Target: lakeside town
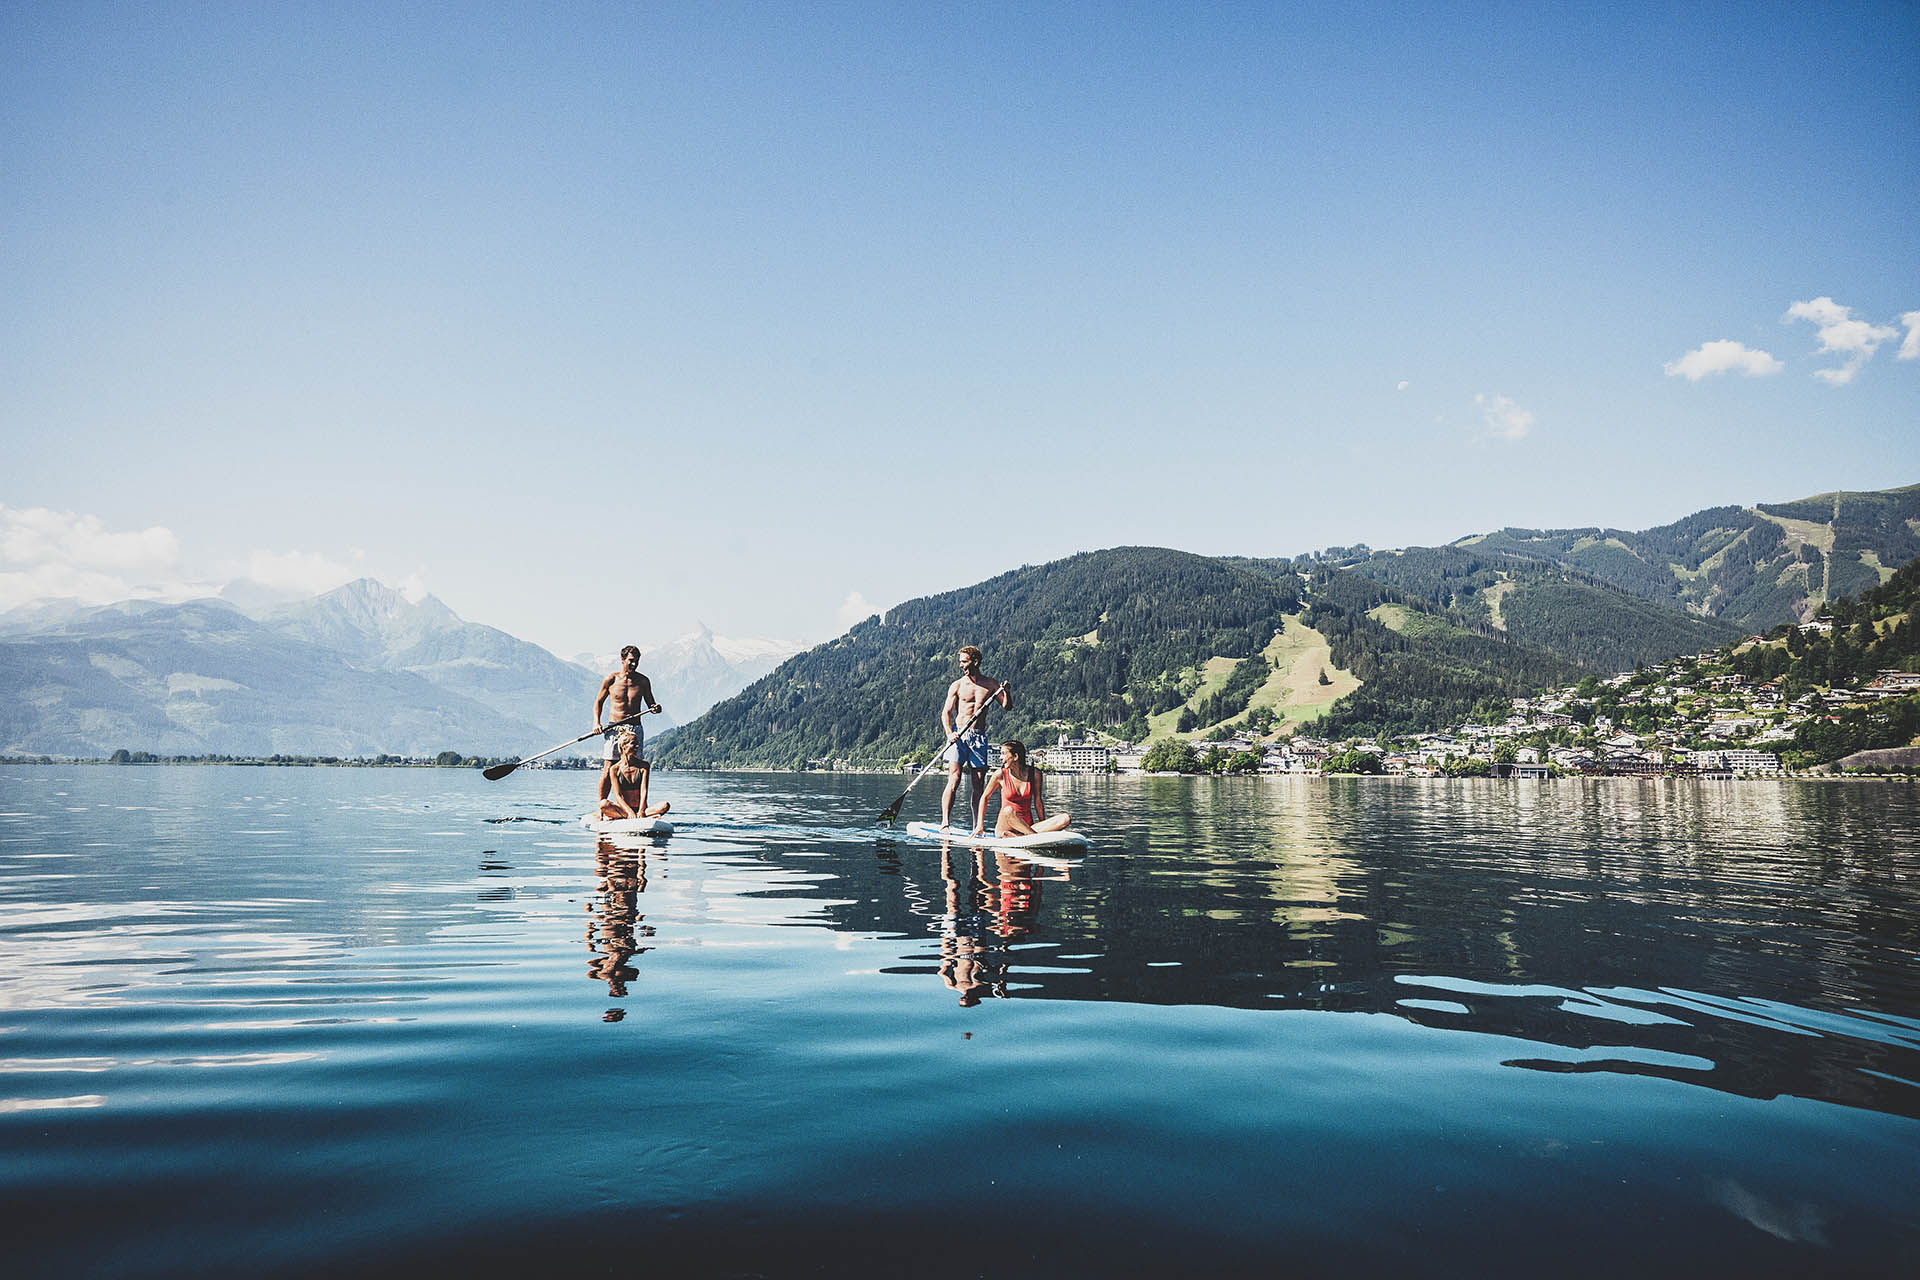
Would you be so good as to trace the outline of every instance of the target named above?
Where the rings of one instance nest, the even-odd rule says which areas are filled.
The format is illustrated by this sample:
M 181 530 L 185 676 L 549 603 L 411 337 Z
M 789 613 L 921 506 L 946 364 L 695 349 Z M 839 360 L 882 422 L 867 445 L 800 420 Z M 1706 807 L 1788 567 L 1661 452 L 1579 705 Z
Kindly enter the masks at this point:
M 1920 673 L 1882 669 L 1857 686 L 1792 690 L 1784 675 L 1761 681 L 1733 669 L 1730 654 L 1771 640 L 1756 636 L 1732 650 L 1678 657 L 1659 664 L 1511 700 L 1506 716 L 1403 737 L 1317 738 L 1305 729 L 1272 741 L 1218 729 L 1205 740 L 1132 743 L 1089 737 L 1036 748 L 1035 760 L 1054 772 L 1313 774 L 1335 772 L 1417 776 L 1485 776 L 1519 779 L 1582 776 L 1768 777 L 1808 771 L 1812 766 L 1791 749 L 1805 727 L 1920 692 Z M 1841 770 L 1909 771 L 1915 763 L 1898 751 L 1860 753 L 1836 763 Z M 1802 626 L 1801 633 L 1826 633 L 1832 624 L 1822 619 Z

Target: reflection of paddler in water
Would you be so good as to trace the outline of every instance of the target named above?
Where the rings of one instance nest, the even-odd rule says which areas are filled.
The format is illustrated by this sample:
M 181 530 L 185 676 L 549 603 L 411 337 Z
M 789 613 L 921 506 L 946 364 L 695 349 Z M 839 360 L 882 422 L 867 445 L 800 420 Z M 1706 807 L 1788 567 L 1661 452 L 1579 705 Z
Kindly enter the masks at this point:
M 615 757 L 603 772 L 600 788 L 598 814 L 604 820 L 662 816 L 670 810 L 670 803 L 648 804 L 649 766 L 639 758 L 639 739 L 632 729 L 621 729 L 615 739 Z
M 621 848 L 604 839 L 598 842 L 595 855 L 595 872 L 598 877 L 597 896 L 586 903 L 589 917 L 586 939 L 590 954 L 588 975 L 607 982 L 609 996 L 622 999 L 628 994 L 626 983 L 637 976 L 637 970 L 627 963 L 630 958 L 652 948 L 640 945 L 640 940 L 654 937 L 654 929 L 641 923 L 636 897 L 646 888 L 646 861 L 644 852 Z
M 1040 903 L 1040 889 L 1032 865 L 1004 852 L 993 854 L 993 872 L 988 872 L 988 851 L 958 849 L 947 845 L 943 850 L 941 870 L 946 889 L 946 914 L 942 920 L 940 973 L 946 985 L 960 993 L 961 1006 L 974 1006 L 984 996 L 1008 998 L 1008 975 L 1012 958 L 1008 947 L 1031 931 Z
M 997 837 L 1021 836 L 1059 831 L 1068 828 L 1071 815 L 1065 812 L 1049 816 L 1045 809 L 1043 773 L 1028 764 L 1026 748 L 1019 740 L 1010 739 L 1001 743 L 1001 764 L 988 781 L 985 792 L 978 797 L 973 833 L 978 836 L 984 832 L 987 798 L 997 791 L 1002 796 L 995 831 Z
M 985 995 L 1006 998 L 1005 976 L 1006 960 L 1004 944 L 996 944 L 988 938 L 985 918 L 980 910 L 984 877 L 980 854 L 948 845 L 942 849 L 941 872 L 946 891 L 945 912 L 941 919 L 939 974 L 946 985 L 958 993 L 961 1007 L 976 1006 Z

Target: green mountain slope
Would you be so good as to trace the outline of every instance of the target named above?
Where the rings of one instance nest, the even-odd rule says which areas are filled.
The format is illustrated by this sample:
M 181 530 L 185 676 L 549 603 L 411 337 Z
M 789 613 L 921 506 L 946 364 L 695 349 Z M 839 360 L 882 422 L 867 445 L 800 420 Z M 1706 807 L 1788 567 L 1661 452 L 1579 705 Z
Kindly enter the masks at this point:
M 1013 683 L 1015 707 L 992 722 L 996 733 L 1028 734 L 1043 721 L 1064 720 L 1090 725 L 1144 725 L 1144 715 L 1181 704 L 1210 657 L 1244 658 L 1259 653 L 1298 605 L 1299 578 L 1257 574 L 1205 557 L 1156 548 L 1119 548 L 1020 569 L 961 590 L 910 601 L 830 642 L 789 660 L 769 675 L 673 734 L 656 754 L 663 765 L 789 766 L 827 758 L 886 764 L 937 745 L 937 711 L 947 685 L 957 674 L 955 650 L 969 642 L 986 650 L 986 673 Z
M 1498 703 L 1559 683 L 1719 647 L 1745 634 L 1809 615 L 1830 597 L 1875 586 L 1920 547 L 1920 486 L 1874 494 L 1836 494 L 1794 503 L 1714 508 L 1649 531 L 1505 529 L 1445 546 L 1377 554 L 1362 546 L 1295 560 L 1216 559 L 1155 548 L 1119 548 L 1014 571 L 965 589 L 909 602 L 788 663 L 660 743 L 664 765 L 790 767 L 824 760 L 886 765 L 937 744 L 936 710 L 964 642 L 987 650 L 987 671 L 1015 683 L 1016 708 L 995 720 L 995 731 L 1044 740 L 1047 726 L 1067 723 L 1138 739 L 1176 729 L 1198 733 L 1219 725 L 1314 722 L 1316 733 L 1409 732 L 1491 713 Z M 1331 669 L 1318 707 L 1282 690 L 1291 677 L 1284 653 L 1322 643 Z M 1351 689 L 1327 707 L 1333 689 Z
M 1450 547 L 1337 557 L 1334 562 L 1423 596 L 1462 585 L 1462 566 L 1477 559 L 1480 572 L 1525 563 L 1549 565 L 1654 602 L 1719 620 L 1748 633 L 1811 617 L 1822 603 L 1878 586 L 1896 566 L 1920 555 L 1920 485 L 1876 492 L 1827 494 L 1792 502 L 1710 508 L 1667 525 L 1642 531 L 1593 528 L 1549 530 L 1510 528 L 1461 540 Z
M 1693 617 L 1676 606 L 1636 596 L 1584 572 L 1478 546 L 1453 546 L 1346 556 L 1346 571 L 1386 589 L 1380 598 L 1436 613 L 1458 628 L 1548 654 L 1587 669 L 1612 672 L 1722 645 L 1748 632 L 1718 619 Z M 1311 562 L 1324 569 L 1331 563 L 1323 559 Z
M 1330 640 L 1333 661 L 1360 679 L 1360 687 L 1336 703 L 1315 726 L 1315 732 L 1337 736 L 1365 733 L 1403 734 L 1466 720 L 1482 704 L 1506 701 L 1579 676 L 1592 669 L 1552 653 L 1526 646 L 1421 600 L 1410 597 L 1360 574 L 1321 566 L 1309 576 L 1303 621 Z M 1244 562 L 1267 572 L 1289 573 L 1291 561 Z
M 1398 630 L 1367 615 L 1394 593 L 1360 576 L 1323 568 L 1305 580 L 1290 561 L 1227 561 L 1160 549 L 1124 548 L 1019 570 L 957 592 L 913 601 L 795 659 L 662 742 L 657 758 L 666 766 L 788 766 L 828 760 L 886 764 L 937 745 L 937 710 L 962 643 L 979 643 L 987 652 L 987 671 L 1015 684 L 1016 707 L 994 720 L 995 732 L 1034 739 L 1042 724 L 1062 721 L 1143 739 L 1150 716 L 1164 732 L 1175 718 L 1195 732 L 1236 720 L 1277 677 L 1275 636 L 1294 615 L 1330 642 L 1329 666 L 1349 685 L 1357 675 L 1361 686 L 1333 705 L 1318 725 L 1408 730 L 1462 717 L 1484 699 L 1505 699 L 1584 674 L 1586 668 L 1494 635 L 1480 635 L 1421 606 L 1406 606 L 1432 625 Z

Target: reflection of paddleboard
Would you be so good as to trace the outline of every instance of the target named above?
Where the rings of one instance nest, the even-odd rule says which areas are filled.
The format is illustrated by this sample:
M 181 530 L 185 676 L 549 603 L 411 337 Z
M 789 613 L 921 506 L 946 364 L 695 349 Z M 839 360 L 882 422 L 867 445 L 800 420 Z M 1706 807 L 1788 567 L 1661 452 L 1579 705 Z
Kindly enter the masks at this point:
M 673 826 L 662 818 L 601 819 L 589 813 L 580 819 L 582 826 L 605 835 L 632 836 L 663 836 L 672 834 Z
M 1041 850 L 1059 847 L 1084 847 L 1089 843 L 1084 835 L 1071 829 L 1020 836 L 1001 837 L 986 835 L 974 836 L 969 828 L 959 827 L 944 828 L 927 822 L 912 822 L 907 825 L 907 833 L 916 838 L 965 844 L 970 846 L 1012 850 Z

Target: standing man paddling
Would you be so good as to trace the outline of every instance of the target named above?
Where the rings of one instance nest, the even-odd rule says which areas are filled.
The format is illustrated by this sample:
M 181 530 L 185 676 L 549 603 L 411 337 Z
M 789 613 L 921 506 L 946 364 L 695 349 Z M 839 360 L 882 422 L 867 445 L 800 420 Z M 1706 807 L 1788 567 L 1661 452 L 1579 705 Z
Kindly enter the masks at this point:
M 951 826 L 951 811 L 963 770 L 969 776 L 973 807 L 977 810 L 984 796 L 985 772 L 993 763 L 993 751 L 986 729 L 986 715 L 979 714 L 992 700 L 1004 708 L 1010 705 L 1010 694 L 1004 683 L 981 674 L 981 650 L 968 644 L 957 651 L 962 675 L 949 686 L 940 714 L 940 724 L 949 744 L 943 756 L 951 763 L 949 779 L 942 798 L 942 827 Z M 980 715 L 979 723 L 973 723 L 975 715 Z
M 619 735 L 623 729 L 631 728 L 636 740 L 633 758 L 644 775 L 650 775 L 650 765 L 644 757 L 644 724 L 637 719 L 628 727 L 618 723 L 645 710 L 658 714 L 662 708 L 655 702 L 649 679 L 636 668 L 641 651 L 635 646 L 626 645 L 620 650 L 620 667 L 603 681 L 593 706 L 593 725 L 604 736 L 603 767 L 597 795 L 607 795 L 619 747 Z M 609 711 L 609 723 L 602 725 L 602 706 Z M 645 796 L 645 786 L 643 782 L 639 794 Z

